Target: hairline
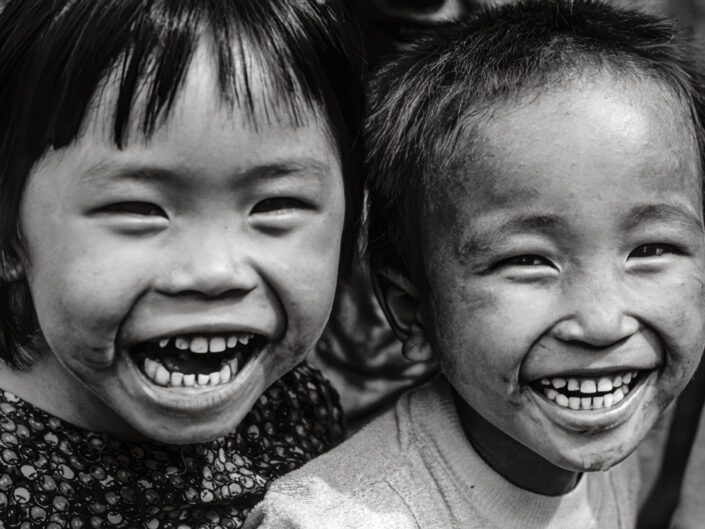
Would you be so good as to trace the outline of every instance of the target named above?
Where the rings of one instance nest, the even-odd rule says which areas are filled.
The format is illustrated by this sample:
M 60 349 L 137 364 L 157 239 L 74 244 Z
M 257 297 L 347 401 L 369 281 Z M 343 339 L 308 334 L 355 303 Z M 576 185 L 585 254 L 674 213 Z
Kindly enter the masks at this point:
M 242 118 L 242 125 L 256 131 L 263 125 L 267 126 L 275 124 L 289 126 L 295 129 L 319 122 L 324 128 L 325 136 L 337 155 L 341 154 L 330 119 L 321 102 L 306 99 L 299 84 L 296 90 L 287 97 L 268 88 L 253 97 L 252 104 L 236 99 L 218 83 L 218 66 L 214 49 L 215 41 L 204 31 L 197 41 L 197 45 L 185 65 L 184 72 L 176 88 L 173 102 L 161 109 L 153 127 L 149 127 L 145 121 L 145 111 L 148 104 L 146 91 L 154 81 L 154 72 L 146 71 L 135 83 L 135 96 L 131 101 L 124 120 L 124 134 L 119 138 L 115 130 L 121 86 L 121 78 L 118 63 L 124 59 L 124 54 L 116 59 L 116 64 L 108 68 L 97 84 L 96 89 L 87 103 L 81 124 L 71 141 L 79 141 L 92 126 L 103 124 L 104 137 L 120 148 L 135 140 L 149 142 L 154 135 L 169 122 L 184 95 L 185 86 L 194 74 L 199 59 L 205 59 L 210 77 L 209 82 L 217 99 L 214 103 L 214 110 L 229 112 L 233 119 Z M 255 60 L 259 76 L 264 82 L 271 73 L 266 61 Z M 299 111 L 296 115 L 286 112 L 285 105 L 299 103 Z M 254 46 L 248 46 L 255 57 L 262 52 Z M 257 84 L 266 87 L 267 82 Z

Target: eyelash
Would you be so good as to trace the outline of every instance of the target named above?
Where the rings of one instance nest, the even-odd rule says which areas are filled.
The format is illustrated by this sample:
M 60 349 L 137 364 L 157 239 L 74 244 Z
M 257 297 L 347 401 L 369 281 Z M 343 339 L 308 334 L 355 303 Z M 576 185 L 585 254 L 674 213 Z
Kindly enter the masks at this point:
M 103 213 L 114 214 L 126 214 L 147 217 L 168 217 L 163 209 L 153 203 L 136 201 L 129 201 L 112 204 L 104 207 L 99 210 Z M 294 209 L 308 209 L 311 207 L 301 200 L 291 197 L 273 197 L 261 201 L 254 206 L 251 212 L 255 214 L 263 214 Z
M 664 243 L 654 243 L 639 246 L 629 254 L 629 258 L 649 258 L 660 257 L 667 254 L 678 254 L 682 253 L 676 246 Z M 494 268 L 499 268 L 508 266 L 527 267 L 552 266 L 551 262 L 547 259 L 539 255 L 533 254 L 517 255 L 501 261 Z
M 284 211 L 298 209 L 310 209 L 310 205 L 303 201 L 292 197 L 273 197 L 260 201 L 252 208 L 251 213 L 256 214 L 266 214 L 280 211 Z
M 527 254 L 525 255 L 519 255 L 503 260 L 497 264 L 497 267 L 512 266 L 526 267 L 547 266 L 552 266 L 550 262 L 545 258 L 539 255 L 533 254 Z
M 646 258 L 659 257 L 665 254 L 678 254 L 683 253 L 678 248 L 670 244 L 662 243 L 653 243 L 639 246 L 629 254 L 629 258 Z M 651 255 L 638 255 L 638 252 L 643 252 L 646 250 L 655 250 L 655 253 Z
M 120 214 L 126 214 L 147 217 L 167 217 L 167 215 L 163 209 L 156 205 L 148 202 L 130 201 L 132 202 L 123 202 L 114 204 L 101 208 L 101 212 L 105 213 Z

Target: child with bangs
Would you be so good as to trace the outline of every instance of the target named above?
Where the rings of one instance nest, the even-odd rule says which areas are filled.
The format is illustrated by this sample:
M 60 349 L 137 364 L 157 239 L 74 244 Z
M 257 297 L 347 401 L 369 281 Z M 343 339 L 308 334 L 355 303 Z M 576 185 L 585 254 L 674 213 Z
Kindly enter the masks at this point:
M 636 458 L 628 458 L 694 374 L 705 345 L 705 228 L 703 218 L 703 169 L 705 165 L 705 77 L 687 43 L 670 24 L 650 16 L 589 0 L 526 0 L 509 4 L 439 28 L 371 74 L 366 132 L 369 193 L 369 249 L 377 296 L 410 361 L 438 360 L 442 374 L 428 384 L 404 394 L 390 410 L 341 445 L 273 484 L 246 522 L 246 528 L 456 528 L 501 529 L 634 528 L 641 480 Z
M 331 447 L 342 437 L 341 413 L 335 392 L 318 372 L 301 363 L 322 332 L 331 308 L 339 272 L 348 269 L 362 197 L 354 138 L 358 131 L 361 73 L 343 5 L 309 0 L 12 0 L 0 14 L 0 527 L 111 527 L 180 528 L 239 527 L 271 481 Z

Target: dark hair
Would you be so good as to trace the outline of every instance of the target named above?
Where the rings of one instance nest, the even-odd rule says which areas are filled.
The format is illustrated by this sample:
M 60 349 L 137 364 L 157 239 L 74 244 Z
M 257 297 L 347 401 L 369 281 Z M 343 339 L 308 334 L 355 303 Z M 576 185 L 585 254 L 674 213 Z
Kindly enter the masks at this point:
M 439 26 L 433 35 L 426 36 L 412 49 L 401 53 L 371 75 L 368 91 L 368 115 L 365 130 L 368 188 L 370 202 L 368 242 L 373 266 L 386 265 L 408 274 L 423 283 L 424 273 L 419 244 L 423 227 L 424 200 L 462 158 L 465 163 L 472 155 L 473 132 L 497 105 L 570 80 L 607 72 L 617 78 L 653 79 L 672 91 L 691 119 L 699 150 L 701 168 L 705 166 L 705 81 L 695 62 L 695 51 L 668 22 L 634 11 L 621 10 L 593 0 L 527 0 L 484 11 L 458 22 Z M 462 138 L 463 146 L 456 144 Z
M 78 137 L 92 101 L 109 76 L 117 75 L 119 86 L 111 129 L 116 146 L 123 147 L 131 122 L 137 122 L 148 137 L 167 116 L 183 84 L 193 53 L 201 40 L 207 40 L 217 63 L 219 90 L 224 101 L 242 107 L 255 127 L 258 119 L 269 119 L 272 107 L 287 112 L 295 124 L 300 124 L 303 111 L 314 109 L 322 111 L 341 157 L 345 184 L 346 213 L 340 269 L 344 273 L 351 267 L 362 200 L 360 144 L 357 140 L 362 112 L 362 63 L 356 29 L 343 2 L 334 0 L 12 0 L 0 12 L 0 249 L 5 277 L 9 263 L 19 259 L 18 213 L 21 196 L 32 167 L 49 150 L 65 147 Z M 38 325 L 26 281 L 0 281 L 0 358 L 17 369 L 28 367 L 35 353 L 31 347 Z M 248 62 L 233 43 L 248 44 L 270 77 L 263 97 L 250 91 Z M 134 108 L 137 92 L 147 94 L 138 114 Z M 255 97 L 265 100 L 265 112 L 255 111 Z

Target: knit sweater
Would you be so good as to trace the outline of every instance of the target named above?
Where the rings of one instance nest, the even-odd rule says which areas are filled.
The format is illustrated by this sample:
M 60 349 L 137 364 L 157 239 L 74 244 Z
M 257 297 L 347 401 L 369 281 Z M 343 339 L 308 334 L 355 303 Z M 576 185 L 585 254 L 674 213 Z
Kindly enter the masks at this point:
M 639 471 L 634 457 L 608 471 L 584 474 L 575 488 L 567 494 L 553 497 L 533 493 L 511 484 L 486 464 L 467 441 L 456 414 L 449 387 L 444 378 L 438 377 L 429 384 L 406 393 L 391 410 L 374 421 L 342 445 L 276 482 L 245 523 L 247 529 L 381 528 L 546 529 L 604 529 L 631 528 L 635 522 Z

